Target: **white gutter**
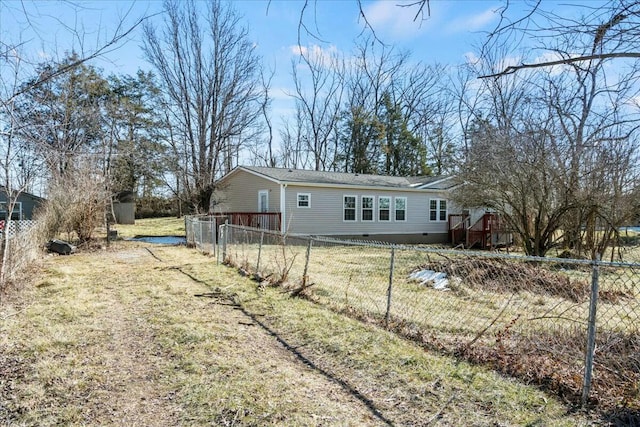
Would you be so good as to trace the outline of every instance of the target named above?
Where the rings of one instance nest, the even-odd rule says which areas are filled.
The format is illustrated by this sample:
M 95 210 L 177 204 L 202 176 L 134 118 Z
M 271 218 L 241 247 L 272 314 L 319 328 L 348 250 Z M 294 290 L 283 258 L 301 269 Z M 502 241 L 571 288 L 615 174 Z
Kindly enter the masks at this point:
M 410 187 L 408 186 L 404 187 L 382 186 L 369 185 L 351 184 L 320 183 L 311 182 L 287 181 L 280 184 L 302 187 L 338 188 L 346 189 L 359 190 L 405 192 L 425 193 L 425 191 L 446 191 L 446 189 L 420 188 Z
M 285 230 L 286 218 L 286 195 L 285 193 L 287 186 L 286 182 L 285 184 L 281 183 L 280 186 L 280 201 L 281 223 L 281 233 L 285 233 L 286 229 Z

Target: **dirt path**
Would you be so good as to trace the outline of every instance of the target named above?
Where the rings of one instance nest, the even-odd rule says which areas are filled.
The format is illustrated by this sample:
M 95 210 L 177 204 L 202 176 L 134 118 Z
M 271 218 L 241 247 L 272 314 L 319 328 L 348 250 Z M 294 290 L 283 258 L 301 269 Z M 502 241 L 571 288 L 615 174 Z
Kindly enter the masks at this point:
M 29 425 L 77 424 L 147 426 L 174 425 L 246 425 L 244 420 L 263 420 L 265 424 L 328 425 L 385 425 L 368 406 L 338 383 L 306 365 L 260 324 L 258 318 L 249 316 L 225 297 L 211 292 L 211 287 L 182 272 L 179 266 L 194 261 L 185 250 L 184 259 L 165 260 L 154 248 L 130 247 L 106 252 L 49 259 L 24 314 L 8 315 L 0 313 L 0 349 L 3 378 L 0 382 L 0 425 L 24 424 Z M 203 256 L 194 262 L 212 262 Z

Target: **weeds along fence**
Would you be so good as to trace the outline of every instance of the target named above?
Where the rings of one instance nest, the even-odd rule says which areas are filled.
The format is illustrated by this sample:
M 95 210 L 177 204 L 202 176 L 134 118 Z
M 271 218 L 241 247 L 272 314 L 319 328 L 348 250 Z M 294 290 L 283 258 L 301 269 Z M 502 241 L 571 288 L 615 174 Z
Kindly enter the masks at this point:
M 213 255 L 215 254 L 217 238 L 218 226 L 225 221 L 220 217 L 214 216 L 185 216 L 185 227 L 186 243 L 188 247 L 194 247 L 201 252 Z
M 0 263 L 6 260 L 6 265 L 3 266 L 5 273 L 7 279 L 12 281 L 17 279 L 26 268 L 37 256 L 40 249 L 34 237 L 36 221 L 27 220 L 21 220 L 19 221 L 9 221 L 8 223 L 2 222 L 0 232 Z
M 287 286 L 291 291 L 338 311 L 383 326 L 433 349 L 485 365 L 556 393 L 569 402 L 584 406 L 597 406 L 601 411 L 640 410 L 640 264 L 563 259 L 548 259 L 491 253 L 336 240 L 328 238 L 286 235 L 231 225 L 221 225 L 217 260 L 242 268 L 267 284 Z

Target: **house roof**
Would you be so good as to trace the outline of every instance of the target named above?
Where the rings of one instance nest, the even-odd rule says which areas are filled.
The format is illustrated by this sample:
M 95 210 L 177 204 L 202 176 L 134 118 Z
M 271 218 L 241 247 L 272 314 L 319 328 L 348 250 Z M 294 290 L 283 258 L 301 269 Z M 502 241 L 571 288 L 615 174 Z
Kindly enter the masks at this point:
M 445 190 L 456 185 L 455 181 L 452 176 L 429 177 L 425 176 L 405 177 L 350 173 L 306 170 L 283 168 L 274 168 L 254 166 L 238 166 L 232 173 L 238 170 L 245 170 L 280 183 L 285 183 L 341 185 L 403 189 L 424 189 Z
M 43 198 L 27 192 L 25 191 L 21 191 L 19 195 L 20 198 L 29 198 L 37 202 L 40 201 L 45 201 L 45 199 Z M 0 186 L 0 196 L 6 199 L 7 195 L 6 187 L 2 186 Z

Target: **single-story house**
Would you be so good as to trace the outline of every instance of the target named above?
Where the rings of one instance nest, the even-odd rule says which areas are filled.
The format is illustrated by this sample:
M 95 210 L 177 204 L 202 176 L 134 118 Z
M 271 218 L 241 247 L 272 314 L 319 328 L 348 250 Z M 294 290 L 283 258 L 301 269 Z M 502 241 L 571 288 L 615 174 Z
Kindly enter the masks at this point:
M 453 177 L 402 177 L 248 166 L 239 166 L 218 181 L 217 190 L 221 195 L 216 202 L 214 214 L 224 215 L 232 219 L 231 223 L 281 231 L 291 234 L 317 235 L 356 239 L 365 239 L 403 243 L 433 243 L 449 241 L 449 213 L 460 211 L 450 201 L 449 193 L 457 184 Z
M 35 210 L 44 203 L 45 199 L 26 192 L 21 192 L 14 207 L 11 217 L 14 220 L 32 220 Z M 0 220 L 4 220 L 8 218 L 7 209 L 7 193 L 4 187 L 0 187 Z

